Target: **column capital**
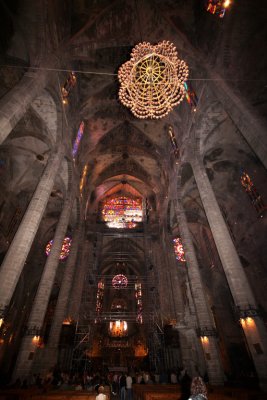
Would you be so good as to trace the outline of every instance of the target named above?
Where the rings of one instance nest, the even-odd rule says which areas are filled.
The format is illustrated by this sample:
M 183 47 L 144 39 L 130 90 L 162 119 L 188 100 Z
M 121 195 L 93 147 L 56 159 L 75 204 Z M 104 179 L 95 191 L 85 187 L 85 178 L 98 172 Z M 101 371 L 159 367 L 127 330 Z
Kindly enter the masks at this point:
M 200 337 L 218 337 L 218 333 L 216 329 L 213 327 L 209 327 L 205 326 L 207 327 L 200 327 L 196 329 L 197 336 Z
M 28 325 L 30 326 L 26 326 L 24 333 L 24 336 L 41 336 L 41 328 L 39 326 L 33 325 Z
M 236 314 L 238 319 L 245 319 L 249 317 L 261 317 L 261 315 L 260 311 L 256 306 L 249 304 L 248 304 L 244 306 L 236 306 L 235 309 Z

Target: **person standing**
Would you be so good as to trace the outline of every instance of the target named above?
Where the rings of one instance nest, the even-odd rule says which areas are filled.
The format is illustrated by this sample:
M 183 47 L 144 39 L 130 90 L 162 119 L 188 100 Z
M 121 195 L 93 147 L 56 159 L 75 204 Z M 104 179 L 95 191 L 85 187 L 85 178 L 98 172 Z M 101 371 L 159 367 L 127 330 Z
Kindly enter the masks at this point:
M 105 393 L 104 395 L 104 388 L 103 386 L 99 386 L 98 391 L 98 395 L 96 396 L 96 400 L 107 400 L 107 397 Z
M 126 388 L 127 400 L 131 400 L 133 399 L 132 386 L 132 378 L 129 373 L 128 373 L 126 377 Z
M 119 382 L 120 390 L 120 400 L 126 400 L 126 377 L 125 373 L 123 373 L 120 378 Z

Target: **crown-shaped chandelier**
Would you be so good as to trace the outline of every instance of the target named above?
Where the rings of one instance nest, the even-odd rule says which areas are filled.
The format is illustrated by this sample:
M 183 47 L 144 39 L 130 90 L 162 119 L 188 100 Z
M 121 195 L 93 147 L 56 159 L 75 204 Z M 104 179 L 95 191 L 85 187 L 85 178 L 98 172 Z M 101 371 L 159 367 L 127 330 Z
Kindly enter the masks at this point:
M 118 72 L 118 77 L 121 84 L 119 92 L 119 98 L 123 105 L 131 109 L 132 113 L 138 118 L 146 118 L 159 119 L 165 116 L 177 105 L 183 100 L 185 93 L 184 83 L 188 77 L 188 66 L 183 60 L 179 60 L 175 46 L 168 41 L 162 41 L 156 45 L 152 45 L 147 42 L 140 43 L 133 48 L 131 55 L 131 59 L 122 65 Z

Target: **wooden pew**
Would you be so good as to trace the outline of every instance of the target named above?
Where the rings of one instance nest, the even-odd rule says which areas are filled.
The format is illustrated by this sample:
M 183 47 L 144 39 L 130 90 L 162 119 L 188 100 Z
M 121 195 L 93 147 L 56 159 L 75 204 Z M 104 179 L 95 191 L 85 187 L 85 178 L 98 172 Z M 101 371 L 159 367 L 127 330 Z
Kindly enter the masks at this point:
M 45 393 L 41 393 L 40 390 L 33 390 L 10 389 L 6 390 L 2 390 L 0 393 L 0 400 L 95 400 L 96 396 L 96 392 L 80 391 L 71 390 L 67 391 L 60 391 L 60 389 L 56 391 L 50 391 Z M 107 395 L 107 400 L 110 400 L 110 394 L 109 390 L 105 390 L 105 394 Z

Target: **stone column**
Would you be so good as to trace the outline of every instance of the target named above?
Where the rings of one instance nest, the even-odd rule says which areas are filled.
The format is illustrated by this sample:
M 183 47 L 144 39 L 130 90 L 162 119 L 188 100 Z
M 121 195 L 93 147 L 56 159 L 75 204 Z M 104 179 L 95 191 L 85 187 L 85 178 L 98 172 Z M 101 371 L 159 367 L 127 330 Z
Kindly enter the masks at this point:
M 166 256 L 168 260 L 169 271 L 170 275 L 170 290 L 172 295 L 176 317 L 177 324 L 183 320 L 184 311 L 184 307 L 181 288 L 179 280 L 178 268 L 177 261 L 175 257 L 174 249 L 171 235 L 165 232 L 164 238 L 166 250 Z
M 232 240 L 218 204 L 216 198 L 202 162 L 196 158 L 191 164 L 193 169 L 194 175 L 203 205 L 213 236 L 235 304 L 238 312 L 241 319 L 241 323 L 258 375 L 262 387 L 267 386 L 267 334 L 266 329 L 258 313 L 256 302 L 245 273 Z
M 184 210 L 181 203 L 180 199 L 174 200 L 174 204 L 180 231 L 181 238 L 184 248 L 187 265 L 188 277 L 197 317 L 199 328 L 199 334 L 206 361 L 207 371 L 210 383 L 214 385 L 222 385 L 224 381 L 223 372 L 220 360 L 220 356 L 218 348 L 215 329 L 209 308 L 208 307 L 204 289 L 202 282 L 197 259 L 195 253 L 190 232 L 188 226 Z
M 10 301 L 25 263 L 27 257 L 36 234 L 50 196 L 59 167 L 61 164 L 63 154 L 61 148 L 58 153 L 52 154 L 48 160 L 46 167 L 44 171 L 22 220 L 5 257 L 0 270 L 0 309 L 1 317 L 3 317 L 6 309 Z
M 24 76 L 17 85 L 6 94 L 0 101 L 0 144 L 4 141 L 18 122 L 23 116 L 29 107 L 31 103 L 38 94 L 45 86 L 47 82 L 47 71 L 43 69 L 36 72 L 26 72 Z
M 80 263 L 77 267 L 75 274 L 72 290 L 72 298 L 68 305 L 67 311 L 67 315 L 71 317 L 73 320 L 78 321 L 79 319 L 79 315 L 80 307 L 82 299 L 82 295 L 86 274 L 90 267 L 90 260 L 92 260 L 93 247 L 93 243 L 86 239 L 84 242 L 82 258 Z
M 70 298 L 73 302 L 73 294 L 71 290 L 74 276 L 76 268 L 79 268 L 76 264 L 78 249 L 79 248 L 83 233 L 81 221 L 75 232 L 73 237 L 70 254 L 67 260 L 62 281 L 54 315 L 52 325 L 50 330 L 48 342 L 46 348 L 41 352 L 40 356 L 42 364 L 42 367 L 48 369 L 57 363 L 59 341 L 63 322 L 66 317 L 68 317 L 67 312 L 67 307 Z
M 73 189 L 66 199 L 57 226 L 54 237 L 53 246 L 45 264 L 44 269 L 33 304 L 30 316 L 27 325 L 25 336 L 23 337 L 13 376 L 14 381 L 17 377 L 25 378 L 30 374 L 33 361 L 35 356 L 36 347 L 40 335 L 46 312 L 51 292 L 56 274 L 58 263 L 63 241 L 66 233 L 72 208 L 74 198 Z

